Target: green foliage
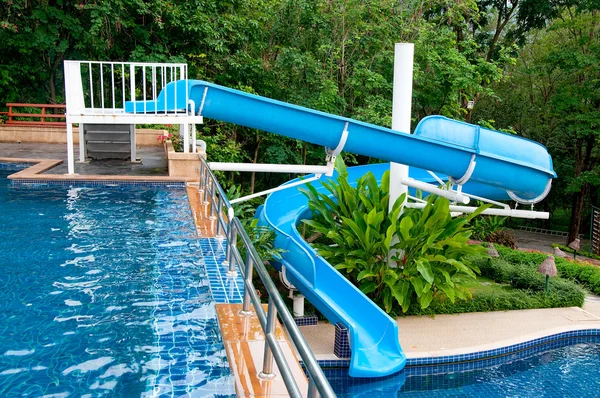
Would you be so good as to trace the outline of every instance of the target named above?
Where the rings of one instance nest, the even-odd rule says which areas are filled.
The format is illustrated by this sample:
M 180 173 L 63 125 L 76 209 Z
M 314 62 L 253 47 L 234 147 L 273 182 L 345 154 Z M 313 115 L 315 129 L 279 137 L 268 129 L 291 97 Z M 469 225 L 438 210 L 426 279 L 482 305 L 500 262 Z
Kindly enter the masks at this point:
M 503 229 L 503 225 L 506 221 L 506 217 L 494 216 L 483 216 L 474 218 L 473 223 L 472 221 L 473 238 L 482 241 L 487 241 L 487 238 L 493 233 L 502 229 Z
M 600 294 L 600 268 L 592 265 L 585 265 L 573 262 L 563 258 L 555 258 L 556 266 L 560 277 L 573 279 L 596 294 Z M 546 258 L 547 254 L 534 252 L 525 252 L 514 250 L 508 248 L 498 247 L 498 251 L 503 259 L 511 263 L 525 264 L 535 269 Z
M 545 294 L 545 277 L 536 272 L 537 266 L 527 255 L 521 256 L 517 255 L 524 252 L 510 251 L 511 255 L 505 256 L 509 249 L 501 248 L 502 258 L 493 259 L 482 257 L 473 257 L 472 262 L 481 270 L 481 275 L 492 279 L 497 283 L 506 284 L 510 289 L 478 289 L 474 291 L 472 299 L 458 300 L 453 303 L 447 297 L 439 296 L 435 298 L 428 309 L 413 309 L 408 313 L 417 314 L 449 314 L 453 313 L 515 310 L 577 306 L 581 307 L 584 303 L 585 293 L 577 283 L 568 279 L 560 278 L 550 278 L 550 292 Z M 520 262 L 524 258 L 528 260 L 524 262 Z
M 425 310 L 414 309 L 408 314 L 421 315 L 450 314 L 460 313 L 477 312 L 502 311 L 578 306 L 582 306 L 584 299 L 584 293 L 579 290 L 573 289 L 571 285 L 565 284 L 562 281 L 555 284 L 548 294 L 542 291 L 537 291 L 533 292 L 525 290 L 497 291 L 487 291 L 475 294 L 472 299 L 462 300 L 458 300 L 453 303 L 446 297 L 440 296 Z
M 404 196 L 400 197 L 389 212 L 389 172 L 384 173 L 380 185 L 373 174 L 368 173 L 360 178 L 354 187 L 347 181 L 348 175 L 342 160 L 339 156 L 335 166 L 339 174 L 337 179 L 323 182 L 326 193 L 319 192 L 310 184 L 302 192 L 308 197 L 312 220 L 304 220 L 305 224 L 322 234 L 323 238 L 313 244 L 317 251 L 387 312 L 393 312 L 396 305 L 404 312 L 417 303 L 422 308 L 427 308 L 436 294 L 443 292 L 451 301 L 469 296 L 469 291 L 463 286 L 466 280 L 475 278 L 476 268 L 467 260 L 466 256 L 484 252 L 483 247 L 467 244 L 471 234 L 468 225 L 469 221 L 487 207 L 483 206 L 468 217 L 451 218 L 448 199 L 430 195 L 423 210 L 403 209 Z M 395 269 L 388 266 L 389 256 L 397 264 Z M 399 242 L 393 243 L 394 236 L 398 237 Z

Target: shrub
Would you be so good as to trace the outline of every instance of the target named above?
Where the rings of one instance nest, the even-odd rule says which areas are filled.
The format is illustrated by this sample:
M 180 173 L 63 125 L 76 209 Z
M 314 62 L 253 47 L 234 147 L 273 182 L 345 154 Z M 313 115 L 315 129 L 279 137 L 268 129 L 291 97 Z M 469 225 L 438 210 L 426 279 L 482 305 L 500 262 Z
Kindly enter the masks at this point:
M 399 198 L 389 213 L 389 172 L 384 173 L 380 186 L 372 173 L 363 174 L 354 188 L 347 182 L 348 174 L 342 160 L 339 156 L 335 166 L 339 174 L 338 179 L 322 182 L 331 197 L 319 192 L 311 185 L 301 191 L 309 198 L 309 207 L 312 212 L 312 220 L 304 220 L 305 224 L 324 235 L 320 239 L 312 243 L 319 253 L 339 270 L 343 271 L 349 279 L 388 313 L 393 311 L 395 301 L 405 313 L 415 302 L 422 308 L 426 308 L 438 292 L 442 292 L 452 301 L 470 296 L 470 292 L 463 286 L 466 279 L 474 279 L 477 271 L 465 257 L 486 250 L 479 246 L 471 246 L 467 244 L 471 234 L 468 223 L 488 206 L 483 206 L 467 217 L 451 218 L 448 199 L 429 195 L 424 210 L 407 209 L 399 216 L 404 198 Z M 391 245 L 397 267 L 393 269 L 387 265 Z M 399 242 L 392 245 L 394 235 L 398 236 Z
M 474 295 L 472 299 L 462 300 L 458 300 L 454 303 L 442 296 L 437 296 L 428 308 L 422 309 L 415 307 L 410 309 L 409 314 L 420 315 L 448 314 L 472 312 L 482 312 L 516 310 L 578 306 L 583 306 L 584 296 L 584 291 L 572 289 L 572 285 L 562 285 L 567 281 L 551 280 L 552 286 L 548 294 L 542 291 L 533 292 L 527 290 L 495 291 L 485 291 Z
M 486 241 L 493 233 L 504 230 L 503 225 L 507 218 L 498 216 L 486 216 L 482 215 L 482 216 L 475 218 L 472 223 L 473 238 L 482 241 Z
M 573 279 L 586 287 L 595 294 L 600 294 L 600 268 L 593 265 L 586 265 L 572 262 L 563 258 L 555 258 L 557 269 L 560 277 Z M 511 263 L 515 263 L 526 264 L 535 269 L 546 258 L 547 254 L 532 252 L 523 252 L 501 247 L 497 248 L 503 259 Z
M 491 233 L 491 234 L 484 240 L 488 242 L 497 244 L 508 247 L 513 249 L 517 249 L 516 241 L 514 235 L 512 231 L 507 229 L 501 229 L 503 230 L 498 230 Z
M 471 300 L 456 300 L 455 304 L 443 296 L 437 296 L 428 308 L 424 309 L 416 308 L 411 308 L 409 314 L 446 314 L 470 312 L 480 312 L 562 307 L 577 306 L 582 306 L 585 298 L 585 292 L 573 281 L 557 278 L 550 278 L 550 292 L 545 294 L 545 278 L 536 272 L 536 268 L 529 262 L 522 262 L 512 263 L 503 259 L 490 259 L 482 257 L 478 257 L 471 260 L 481 270 L 481 275 L 491 278 L 496 282 L 510 284 L 514 289 L 509 291 L 499 290 L 488 290 L 478 291 Z

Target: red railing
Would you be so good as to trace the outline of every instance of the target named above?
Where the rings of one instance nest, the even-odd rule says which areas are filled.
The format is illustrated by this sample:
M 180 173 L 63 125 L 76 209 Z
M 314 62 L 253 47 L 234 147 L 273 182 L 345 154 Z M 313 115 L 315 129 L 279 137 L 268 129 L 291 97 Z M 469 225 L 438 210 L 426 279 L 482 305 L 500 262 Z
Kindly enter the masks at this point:
M 64 109 L 66 112 L 66 105 L 62 104 L 36 104 L 14 103 L 7 103 L 8 112 L 0 112 L 0 115 L 6 115 L 8 117 L 4 124 L 10 125 L 29 126 L 38 126 L 61 127 L 66 126 L 66 119 L 65 112 L 58 114 L 45 112 L 48 109 Z M 14 112 L 14 108 L 41 108 L 41 113 L 24 113 Z M 57 119 L 65 119 L 62 121 L 54 121 Z M 31 119 L 41 119 L 39 120 L 29 120 Z M 48 121 L 45 119 L 51 119 L 52 121 Z M 19 118 L 19 120 L 15 120 L 15 118 Z

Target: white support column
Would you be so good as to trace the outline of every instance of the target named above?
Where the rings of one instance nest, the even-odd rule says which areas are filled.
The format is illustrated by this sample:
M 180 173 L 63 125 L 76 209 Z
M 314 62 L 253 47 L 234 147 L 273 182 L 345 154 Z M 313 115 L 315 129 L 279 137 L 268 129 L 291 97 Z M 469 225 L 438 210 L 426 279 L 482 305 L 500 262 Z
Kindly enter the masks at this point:
M 73 124 L 68 116 L 66 120 L 67 136 L 67 150 L 68 160 L 67 158 L 68 174 L 74 174 L 74 155 L 73 132 Z
M 192 153 L 197 153 L 197 149 L 196 132 L 196 126 L 193 122 L 190 126 L 191 130 L 192 148 Z
M 186 119 L 186 122 L 182 124 L 179 124 L 179 131 L 180 137 L 183 137 L 183 152 L 185 153 L 189 153 L 190 145 L 190 141 L 189 139 L 190 135 L 189 130 L 189 124 Z
M 414 43 L 397 43 L 395 46 L 394 69 L 393 94 L 392 125 L 392 129 L 406 133 L 410 133 L 411 119 L 412 93 Z M 390 209 L 396 199 L 409 190 L 401 181 L 408 178 L 408 166 L 396 163 L 390 163 Z
M 79 162 L 85 162 L 86 160 L 86 152 L 85 133 L 85 126 L 83 123 L 79 123 Z
M 136 145 L 137 145 L 136 140 L 136 125 L 134 124 L 130 124 L 129 128 L 130 136 L 130 161 L 132 162 L 137 162 Z
M 410 133 L 411 121 L 412 93 L 413 71 L 414 47 L 414 43 L 395 43 L 394 68 L 393 93 L 392 124 L 392 129 L 406 133 Z M 390 165 L 390 195 L 389 208 L 391 209 L 395 201 L 403 194 L 408 192 L 408 187 L 400 182 L 409 178 L 409 166 L 392 162 Z M 387 260 L 390 266 L 396 266 L 391 260 Z M 397 237 L 393 237 L 392 244 L 397 243 Z M 394 253 L 390 253 L 390 258 L 393 254 Z

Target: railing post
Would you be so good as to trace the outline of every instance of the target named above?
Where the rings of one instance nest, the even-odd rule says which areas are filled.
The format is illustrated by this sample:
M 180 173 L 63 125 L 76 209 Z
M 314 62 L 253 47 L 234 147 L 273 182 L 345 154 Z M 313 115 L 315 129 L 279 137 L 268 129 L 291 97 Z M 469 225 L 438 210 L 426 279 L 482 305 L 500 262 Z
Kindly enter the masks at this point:
M 208 207 L 209 203 L 208 199 L 209 183 L 209 172 L 208 167 L 207 165 L 204 169 L 204 173 L 203 178 L 204 181 L 203 186 L 204 191 L 203 194 L 204 216 L 208 218 Z
M 237 244 L 237 232 L 235 224 L 232 222 L 230 217 L 228 232 L 227 244 L 226 257 L 225 263 L 228 263 L 229 268 L 226 274 L 228 276 L 233 277 L 237 276 L 237 271 L 235 267 L 234 255 L 233 252 Z M 233 214 L 233 211 L 229 212 Z
M 264 353 L 263 366 L 262 370 L 257 377 L 267 380 L 273 380 L 276 376 L 273 370 L 273 353 L 269 344 L 267 337 L 273 333 L 276 326 L 276 319 L 277 311 L 272 297 L 269 297 L 268 307 L 267 322 L 267 326 L 265 332 L 265 348 Z
M 204 164 L 202 157 L 199 155 L 200 160 L 199 175 L 199 190 L 198 190 L 200 195 L 199 195 L 201 198 L 203 191 L 203 184 Z
M 247 253 L 246 254 L 245 269 L 244 278 L 245 276 L 244 292 L 243 305 L 242 309 L 241 314 L 246 315 L 250 315 L 253 313 L 250 308 L 251 304 L 251 300 L 250 293 L 248 286 L 252 286 L 253 271 L 254 267 L 253 266 L 253 259 L 248 249 L 246 249 Z
M 215 202 L 218 197 L 218 201 L 217 210 L 215 215 L 217 219 L 216 232 L 216 236 L 221 238 L 224 237 L 223 234 L 221 223 L 218 221 L 219 217 L 222 213 L 223 199 L 219 195 L 215 195 Z
M 313 378 L 309 376 L 308 394 L 308 398 L 319 398 L 320 395 L 319 394 L 316 384 L 313 379 Z

